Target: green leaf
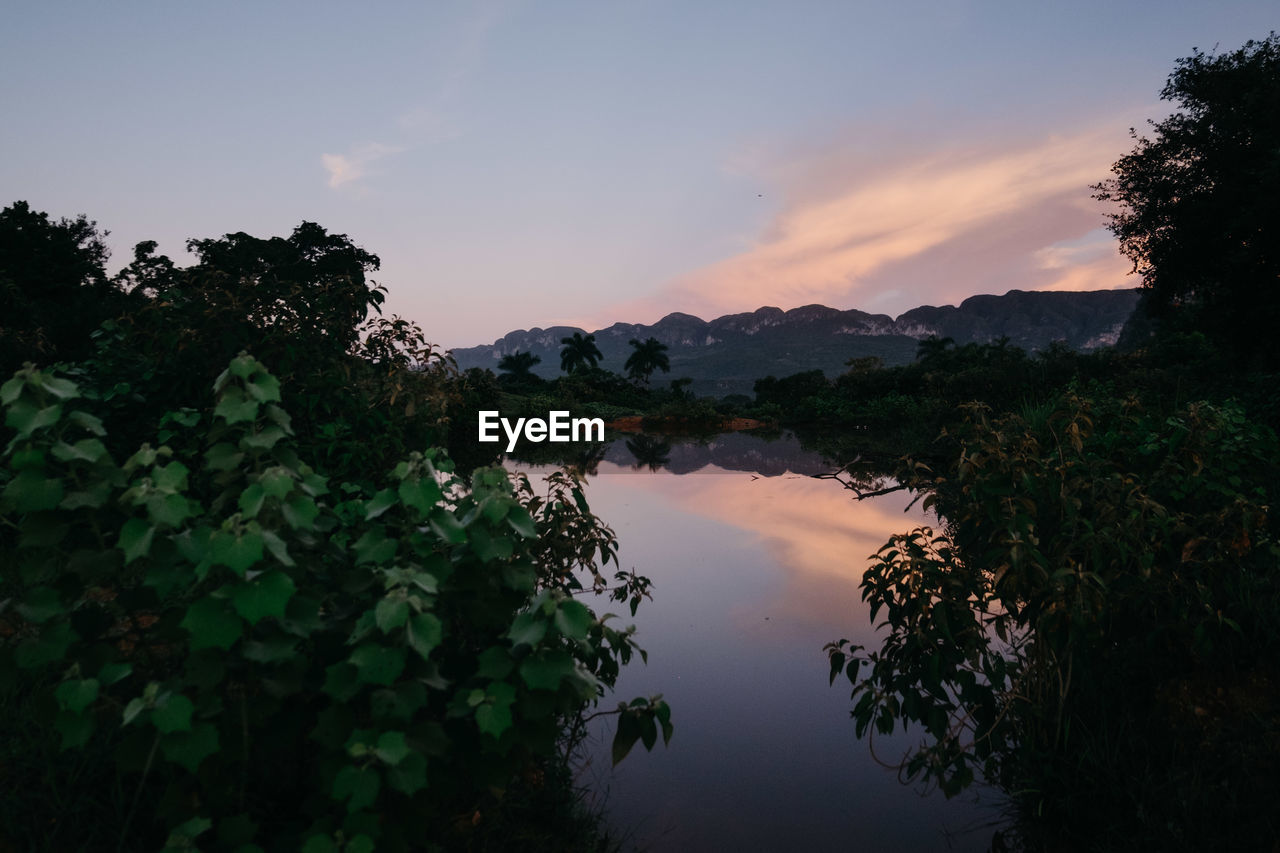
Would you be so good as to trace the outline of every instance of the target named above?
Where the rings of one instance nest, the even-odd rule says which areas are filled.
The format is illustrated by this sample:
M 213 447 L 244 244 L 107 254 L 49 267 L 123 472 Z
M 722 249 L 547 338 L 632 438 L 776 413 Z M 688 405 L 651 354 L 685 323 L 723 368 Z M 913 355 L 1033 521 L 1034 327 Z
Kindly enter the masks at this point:
M 438 537 L 451 544 L 459 544 L 465 542 L 467 538 L 465 529 L 449 509 L 438 507 L 431 514 L 429 524 Z
M 192 849 L 194 845 L 190 843 L 212 827 L 212 821 L 205 818 L 195 817 L 173 829 L 166 843 L 167 847 L 177 849 Z
M 535 690 L 557 690 L 564 679 L 571 678 L 576 675 L 575 661 L 568 652 L 558 649 L 540 649 L 537 654 L 527 657 L 520 665 L 520 674 L 526 685 Z
M 240 618 L 227 610 L 225 604 L 215 599 L 207 597 L 197 601 L 189 607 L 181 624 L 191 635 L 191 646 L 193 650 L 216 647 L 229 650 L 243 632 L 243 624 Z
M 15 660 L 20 667 L 26 669 L 38 667 L 64 658 L 68 647 L 78 637 L 67 622 L 61 621 L 44 627 L 37 637 L 24 639 L 19 645 L 15 653 Z
M 0 387 L 0 404 L 6 406 L 10 406 L 18 400 L 25 385 L 25 379 L 18 377 L 13 377 L 4 382 Z
M 64 489 L 62 480 L 57 478 L 45 478 L 39 470 L 27 469 L 16 475 L 5 487 L 2 494 L 5 500 L 11 503 L 15 511 L 22 513 L 54 509 L 62 500 Z
M 56 616 L 64 614 L 67 610 L 56 590 L 45 586 L 34 588 L 27 593 L 22 603 L 17 606 L 17 611 L 24 619 L 38 624 L 43 623 Z
M 249 395 L 259 402 L 277 402 L 281 401 L 280 392 L 280 383 L 275 377 L 268 373 L 262 372 L 253 376 L 246 385 Z
M 255 518 L 265 502 L 266 494 L 265 489 L 259 483 L 252 483 L 244 489 L 238 499 L 238 506 L 242 515 L 246 518 Z
M 563 636 L 574 640 L 583 641 L 587 639 L 590 628 L 594 621 L 591 611 L 579 601 L 567 600 L 560 603 L 555 616 L 556 627 Z
M 339 853 L 339 850 L 331 838 L 325 835 L 316 834 L 309 837 L 303 846 L 301 853 Z
M 398 648 L 390 648 L 367 642 L 356 648 L 349 657 L 349 661 L 357 668 L 359 682 L 386 686 L 392 684 L 404 669 L 405 663 L 405 650 Z
M 128 725 L 134 721 L 142 713 L 147 710 L 148 704 L 143 698 L 135 697 L 127 705 L 123 713 L 122 721 L 122 725 Z
M 240 446 L 245 449 L 260 450 L 269 450 L 285 437 L 285 431 L 279 425 L 270 425 L 257 432 L 246 435 L 241 439 Z
M 393 767 L 387 770 L 387 780 L 390 787 L 405 794 L 411 795 L 421 790 L 427 786 L 427 760 L 421 753 L 411 752 Z
M 346 799 L 348 813 L 361 811 L 374 803 L 381 788 L 381 779 L 376 769 L 372 767 L 360 768 L 346 766 L 336 776 L 332 790 L 332 796 L 336 799 Z
M 221 530 L 214 533 L 210 541 L 210 556 L 214 563 L 225 565 L 237 574 L 243 576 L 248 569 L 263 558 L 264 541 L 260 531 L 246 530 L 239 535 L 229 531 Z
M 443 497 L 440 487 L 433 479 L 422 478 L 411 480 L 403 480 L 398 487 L 398 492 L 400 499 L 405 505 L 413 508 L 425 516 Z
M 488 648 L 478 656 L 478 666 L 475 673 L 479 677 L 494 680 L 502 680 L 511 672 L 515 665 L 512 659 L 510 650 L 504 646 L 499 645 Z
M 529 610 L 518 614 L 510 630 L 507 635 L 514 645 L 524 645 L 535 646 L 542 640 L 546 633 L 548 625 L 547 621 L 538 610 Z
M 513 686 L 504 682 L 494 682 L 489 687 L 483 704 L 476 708 L 477 725 L 481 732 L 489 734 L 496 738 L 500 736 L 511 727 L 513 721 L 510 708 L 515 696 L 515 690 Z
M 389 633 L 404 624 L 408 620 L 410 608 L 408 601 L 402 595 L 395 597 L 387 597 L 380 600 L 376 606 L 376 622 L 380 630 L 385 633 Z
M 71 399 L 80 396 L 76 384 L 67 379 L 45 374 L 40 374 L 40 386 L 49 394 L 61 400 Z
M 178 731 L 163 735 L 160 741 L 161 750 L 167 759 L 184 767 L 194 773 L 205 758 L 217 751 L 219 747 L 219 739 L 217 729 L 210 723 L 202 722 L 194 725 L 190 731 Z
M 63 462 L 80 461 L 94 463 L 108 456 L 108 452 L 104 444 L 98 438 L 88 438 L 77 441 L 73 446 L 61 441 L 52 448 L 53 456 Z
M 396 503 L 396 495 L 391 489 L 383 489 L 367 502 L 365 508 L 365 517 L 367 521 L 376 518 L 384 513 Z
M 77 713 L 82 711 L 97 699 L 99 692 L 99 682 L 95 679 L 77 679 L 62 682 L 54 692 L 59 705 L 64 710 Z
M 36 432 L 57 423 L 61 415 L 62 410 L 61 405 L 56 404 L 45 408 L 40 408 L 25 400 L 14 404 L 8 408 L 5 423 L 17 431 L 17 438 L 22 439 L 28 438 Z
M 152 722 L 158 730 L 164 733 L 169 733 L 179 731 L 189 731 L 191 727 L 191 718 L 195 707 L 189 698 L 181 694 L 173 694 L 162 704 L 153 711 Z
M 314 529 L 314 522 L 319 512 L 317 505 L 311 497 L 304 495 L 295 495 L 281 505 L 281 510 L 286 522 L 294 529 L 310 531 Z
M 224 442 L 213 446 L 205 453 L 206 467 L 215 471 L 228 471 L 237 468 L 245 456 L 234 445 Z
M 365 532 L 352 546 L 355 552 L 357 565 L 368 563 L 381 564 L 388 562 L 393 558 L 398 544 L 395 539 L 388 538 L 380 526 Z
M 71 412 L 68 416 L 68 420 L 95 436 L 102 437 L 107 434 L 100 418 L 82 411 L 77 410 Z
M 98 679 L 101 684 L 108 686 L 115 684 L 127 677 L 132 671 L 132 665 L 128 663 L 106 663 L 101 669 L 98 675 Z
M 392 766 L 397 765 L 411 753 L 403 732 L 392 731 L 383 733 L 379 738 L 375 750 L 375 755 L 382 761 Z
M 225 390 L 214 411 L 215 417 L 222 417 L 228 425 L 244 422 L 254 422 L 260 403 L 249 397 L 239 387 L 231 386 Z
M 431 613 L 416 613 L 408 620 L 406 634 L 409 645 L 417 654 L 425 660 L 442 641 L 443 627 L 441 620 Z
M 322 690 L 331 696 L 339 702 L 346 702 L 358 693 L 360 684 L 359 677 L 359 669 L 348 662 L 341 662 L 326 667 L 326 679 Z
M 124 523 L 118 538 L 117 547 L 124 551 L 126 564 L 145 555 L 149 552 L 155 530 L 153 525 L 141 519 L 131 518 Z
M 523 506 L 515 505 L 510 508 L 506 519 L 509 526 L 517 533 L 527 538 L 536 538 L 537 532 L 533 519 Z
M 155 524 L 171 527 L 179 527 L 192 513 L 188 499 L 181 494 L 159 494 L 154 496 L 147 501 L 148 514 Z
M 293 479 L 288 470 L 282 467 L 274 467 L 264 472 L 261 476 L 259 483 L 267 494 L 279 500 L 283 500 L 293 488 Z
M 285 542 L 275 533 L 269 530 L 262 530 L 261 535 L 266 549 L 277 561 L 286 566 L 291 567 L 295 565 L 295 562 L 289 554 Z
M 83 714 L 64 710 L 58 713 L 54 722 L 54 727 L 62 736 L 60 748 L 64 750 L 84 747 L 89 741 L 96 727 L 95 718 L 90 714 Z
M 168 491 L 182 491 L 187 488 L 189 470 L 180 462 L 174 461 L 164 466 L 156 466 L 152 473 L 152 480 L 156 487 Z
M 618 725 L 612 746 L 612 762 L 615 767 L 624 759 L 641 735 L 639 721 L 635 713 L 630 711 L 625 711 L 618 717 Z
M 287 574 L 279 570 L 272 570 L 261 575 L 251 581 L 239 585 L 232 594 L 231 601 L 236 611 L 251 625 L 255 625 L 269 615 L 283 620 L 286 611 L 287 603 L 297 589 L 293 581 Z

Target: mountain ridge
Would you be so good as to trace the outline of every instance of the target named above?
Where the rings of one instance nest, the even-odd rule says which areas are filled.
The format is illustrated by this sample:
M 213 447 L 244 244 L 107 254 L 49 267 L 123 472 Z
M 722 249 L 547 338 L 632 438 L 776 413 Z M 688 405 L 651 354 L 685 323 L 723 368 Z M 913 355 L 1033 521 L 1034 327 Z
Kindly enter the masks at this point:
M 919 341 L 931 336 L 950 337 L 959 345 L 989 342 L 1006 336 L 1011 344 L 1032 352 L 1060 340 L 1073 349 L 1087 351 L 1116 343 L 1138 300 L 1138 289 L 1090 291 L 1010 291 L 1003 295 L 974 295 L 955 306 L 919 306 L 894 317 L 851 309 L 838 309 L 816 303 L 785 310 L 769 305 L 754 311 L 723 315 L 710 321 L 682 312 L 672 312 L 652 324 L 615 323 L 592 333 L 604 357 L 600 366 L 619 372 L 631 351 L 628 340 L 653 337 L 668 345 L 672 377 L 693 377 L 692 391 L 708 396 L 750 392 L 755 379 L 821 368 L 830 377 L 842 372 L 848 359 L 875 355 L 891 366 L 913 360 Z M 495 370 L 501 357 L 518 351 L 531 352 L 543 359 L 534 371 L 548 379 L 559 374 L 560 339 L 586 330 L 572 325 L 510 331 L 492 344 L 452 350 L 460 368 L 480 367 Z

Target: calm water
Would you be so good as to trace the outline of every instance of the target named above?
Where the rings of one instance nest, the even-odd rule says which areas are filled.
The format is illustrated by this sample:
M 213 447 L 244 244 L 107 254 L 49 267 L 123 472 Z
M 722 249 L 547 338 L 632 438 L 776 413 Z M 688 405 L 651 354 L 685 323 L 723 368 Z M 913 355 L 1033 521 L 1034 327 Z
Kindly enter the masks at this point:
M 923 797 L 874 760 L 866 742 L 855 738 L 847 680 L 828 686 L 824 643 L 844 637 L 868 645 L 879 645 L 857 585 L 868 559 L 891 535 L 932 521 L 917 509 L 903 513 L 911 498 L 901 492 L 857 503 L 839 483 L 807 476 L 829 467 L 791 441 L 769 443 L 737 434 L 704 446 L 674 445 L 668 453 L 639 448 L 649 464 L 640 465 L 621 440 L 613 445 L 586 486 L 592 509 L 619 534 L 621 564 L 653 579 L 653 595 L 632 620 L 625 606 L 597 599 L 592 606 L 638 626 L 638 642 L 650 653 L 647 667 L 636 659 L 619 680 L 616 700 L 661 692 L 672 706 L 675 733 L 670 745 L 647 754 L 639 744 L 617 769 L 609 769 L 612 720 L 600 720 L 581 779 L 605 805 L 614 828 L 647 851 L 779 850 L 842 851 L 986 850 L 994 816 L 970 795 L 947 801 L 939 793 Z M 876 738 L 876 755 L 895 763 L 914 738 Z

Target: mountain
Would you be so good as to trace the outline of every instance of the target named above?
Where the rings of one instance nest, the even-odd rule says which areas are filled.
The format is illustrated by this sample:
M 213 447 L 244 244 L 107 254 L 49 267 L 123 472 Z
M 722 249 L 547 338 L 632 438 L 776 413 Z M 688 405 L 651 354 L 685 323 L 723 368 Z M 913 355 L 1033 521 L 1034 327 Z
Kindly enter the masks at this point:
M 620 373 L 631 350 L 629 340 L 653 337 L 668 345 L 671 373 L 665 378 L 692 377 L 692 391 L 702 395 L 752 394 L 754 380 L 769 375 L 780 377 L 819 368 L 832 378 L 845 370 L 848 359 L 876 355 L 889 366 L 913 361 L 920 340 L 933 336 L 952 338 L 959 345 L 1008 337 L 1011 344 L 1030 351 L 1043 349 L 1056 340 L 1082 352 L 1116 343 L 1139 298 L 1137 289 L 1082 292 L 1012 290 L 1002 296 L 981 295 L 968 298 L 958 306 L 920 306 L 896 317 L 808 304 L 788 311 L 766 306 L 753 312 L 721 316 L 709 322 L 688 314 L 672 313 L 651 325 L 617 323 L 593 333 L 604 357 L 601 366 Z M 512 331 L 490 345 L 452 350 L 460 368 L 481 367 L 496 371 L 500 357 L 518 351 L 532 352 L 543 360 L 534 371 L 549 379 L 559 374 L 560 339 L 585 330 L 568 326 Z

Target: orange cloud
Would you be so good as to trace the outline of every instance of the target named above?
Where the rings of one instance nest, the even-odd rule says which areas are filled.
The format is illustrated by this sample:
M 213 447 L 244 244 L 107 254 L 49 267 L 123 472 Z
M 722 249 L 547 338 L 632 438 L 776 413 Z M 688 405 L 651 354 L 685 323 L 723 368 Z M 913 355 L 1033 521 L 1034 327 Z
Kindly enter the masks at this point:
M 1108 122 L 1098 128 L 1016 144 L 941 145 L 924 152 L 916 142 L 896 158 L 883 152 L 815 155 L 809 164 L 773 169 L 787 184 L 779 194 L 792 199 L 748 250 L 668 283 L 658 294 L 623 312 L 683 310 L 706 318 L 768 304 L 788 308 L 811 302 L 895 313 L 920 304 L 953 302 L 976 293 L 1002 293 L 1009 289 L 1100 289 L 1134 285 L 1124 277 L 1128 267 L 1109 239 L 1101 251 L 1062 247 L 1103 226 L 1103 208 L 1091 199 L 1091 185 L 1106 177 L 1111 163 L 1129 146 L 1123 125 Z

